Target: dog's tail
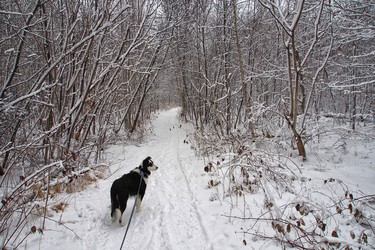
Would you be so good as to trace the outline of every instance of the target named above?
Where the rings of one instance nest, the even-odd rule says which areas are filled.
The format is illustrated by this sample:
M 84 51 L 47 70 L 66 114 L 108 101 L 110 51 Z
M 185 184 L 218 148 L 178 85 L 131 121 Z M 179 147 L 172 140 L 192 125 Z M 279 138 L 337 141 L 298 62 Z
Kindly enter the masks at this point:
M 110 191 L 111 201 L 111 215 L 112 219 L 116 220 L 117 219 L 113 216 L 116 216 L 115 211 L 120 208 L 119 200 L 118 199 L 117 193 L 112 187 Z

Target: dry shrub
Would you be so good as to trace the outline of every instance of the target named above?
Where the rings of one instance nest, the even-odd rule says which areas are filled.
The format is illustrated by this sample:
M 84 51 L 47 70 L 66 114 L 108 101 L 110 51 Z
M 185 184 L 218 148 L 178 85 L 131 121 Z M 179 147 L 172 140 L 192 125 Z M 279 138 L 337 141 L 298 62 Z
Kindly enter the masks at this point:
M 58 182 L 55 184 L 50 186 L 50 191 L 52 194 L 56 194 L 60 193 L 64 190 L 65 186 L 64 183 L 60 182 Z
M 68 205 L 66 202 L 61 202 L 57 204 L 52 206 L 51 209 L 52 210 L 56 212 L 56 213 L 64 211 L 65 209 Z
M 66 192 L 69 193 L 79 192 L 83 190 L 88 186 L 93 183 L 97 181 L 97 177 L 95 175 L 92 170 L 90 170 L 78 176 L 75 176 L 68 181 L 70 182 L 66 184 Z
M 82 179 L 86 181 L 86 182 L 91 184 L 92 183 L 97 181 L 97 178 L 95 174 L 92 170 L 89 171 L 84 173 L 82 177 Z
M 103 179 L 107 178 L 110 174 L 110 170 L 108 165 L 104 164 L 100 164 L 94 166 L 90 169 L 84 171 L 79 174 L 75 174 L 66 178 L 60 179 L 54 184 L 50 186 L 50 194 L 60 193 L 64 191 L 68 193 L 80 192 L 86 188 L 91 184 L 96 182 L 99 179 Z
M 40 216 L 44 216 L 46 213 L 46 207 L 42 206 L 41 206 L 38 204 L 37 204 L 34 209 L 33 212 L 34 215 Z M 48 212 L 48 209 L 47 210 Z
M 40 198 L 44 198 L 45 196 L 45 195 L 43 191 L 43 184 L 40 182 L 36 183 L 36 184 L 32 186 L 32 193 L 33 197 Z
M 107 179 L 110 174 L 110 169 L 108 165 L 106 164 L 99 164 L 97 165 L 92 167 L 92 171 L 93 170 L 96 177 L 100 179 Z

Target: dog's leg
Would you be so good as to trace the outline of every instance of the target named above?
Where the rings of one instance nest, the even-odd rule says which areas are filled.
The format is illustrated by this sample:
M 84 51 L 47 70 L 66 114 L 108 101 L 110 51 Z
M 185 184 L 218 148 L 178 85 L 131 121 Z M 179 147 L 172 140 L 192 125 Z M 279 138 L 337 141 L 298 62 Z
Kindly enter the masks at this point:
M 119 211 L 119 220 L 120 226 L 124 226 L 125 224 L 126 223 L 122 220 L 123 218 L 122 219 L 123 215 L 123 211 Z
M 119 195 L 120 211 L 120 215 L 119 222 L 121 226 L 124 226 L 125 224 L 122 219 L 123 215 L 124 212 L 127 206 L 127 201 L 129 196 L 126 192 L 126 194 L 124 194 L 120 196 Z
M 141 211 L 141 206 L 142 198 L 139 194 L 136 198 L 136 211 L 139 212 Z
M 115 222 L 117 218 L 116 213 L 117 212 L 112 210 L 111 214 L 111 218 L 112 222 Z
M 120 217 L 119 222 L 121 227 L 125 226 L 126 222 L 125 224 L 125 220 L 123 220 L 122 216 L 123 218 L 123 212 L 122 212 L 119 210 L 118 209 L 119 213 L 119 219 Z
M 119 202 L 118 197 L 114 188 L 112 185 L 110 193 L 111 199 L 111 214 L 112 222 L 114 222 L 116 221 L 118 217 L 118 213 L 116 211 L 119 207 Z
M 116 209 L 113 209 L 112 207 L 111 212 L 111 216 L 112 222 L 115 222 L 117 217 L 116 215 L 118 215 L 116 213 Z
M 116 202 L 112 202 L 111 207 L 111 216 L 112 222 L 115 222 L 119 216 L 120 211 L 119 208 L 118 202 L 116 199 Z
M 112 222 L 114 222 L 119 218 L 121 221 L 121 211 L 119 209 L 115 209 L 114 213 L 113 211 Z

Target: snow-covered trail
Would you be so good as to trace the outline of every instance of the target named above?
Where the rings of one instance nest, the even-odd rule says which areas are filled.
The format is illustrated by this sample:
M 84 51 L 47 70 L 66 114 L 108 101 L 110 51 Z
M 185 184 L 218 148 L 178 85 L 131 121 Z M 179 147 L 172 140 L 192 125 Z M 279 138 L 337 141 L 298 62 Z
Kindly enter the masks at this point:
M 196 199 L 198 173 L 197 168 L 202 169 L 188 144 L 183 143 L 186 133 L 178 121 L 179 108 L 161 112 L 153 122 L 155 135 L 150 138 L 146 143 L 136 146 L 113 145 L 108 151 L 106 158 L 112 159 L 111 168 L 113 173 L 108 179 L 99 181 L 82 192 L 70 194 L 66 200 L 68 207 L 61 213 L 57 213 L 48 221 L 43 235 L 34 234 L 28 237 L 22 247 L 28 249 L 119 249 L 123 238 L 126 227 L 121 227 L 110 219 L 110 205 L 109 190 L 113 181 L 140 164 L 145 157 L 151 156 L 159 169 L 151 174 L 140 212 L 134 214 L 123 249 L 213 249 L 212 242 L 208 235 L 206 222 L 213 221 L 206 217 L 202 221 L 202 212 Z M 134 201 L 134 199 L 130 199 L 123 218 L 128 221 Z M 53 221 L 60 221 L 60 225 Z
M 210 243 L 199 211 L 195 203 L 194 196 L 190 181 L 193 177 L 191 162 L 184 159 L 180 155 L 180 148 L 184 147 L 183 152 L 186 152 L 186 145 L 182 142 L 187 135 L 177 122 L 177 109 L 166 112 L 161 113 L 154 123 L 155 131 L 155 139 L 144 146 L 145 153 L 149 154 L 159 166 L 158 170 L 152 173 L 149 183 L 148 189 L 144 200 L 143 209 L 137 216 L 128 235 L 125 245 L 131 249 L 210 249 Z

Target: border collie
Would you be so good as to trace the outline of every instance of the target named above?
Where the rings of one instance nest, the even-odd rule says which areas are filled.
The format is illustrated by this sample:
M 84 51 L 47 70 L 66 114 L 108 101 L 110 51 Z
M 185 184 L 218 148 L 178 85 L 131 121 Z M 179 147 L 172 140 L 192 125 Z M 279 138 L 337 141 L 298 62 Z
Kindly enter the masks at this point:
M 151 159 L 151 157 L 146 157 L 148 158 L 144 159 L 140 166 L 134 169 L 129 173 L 124 175 L 120 178 L 115 180 L 112 185 L 110 190 L 111 202 L 111 213 L 112 221 L 115 222 L 119 217 L 119 222 L 121 226 L 125 226 L 122 221 L 122 216 L 127 206 L 127 201 L 130 196 L 136 196 L 139 188 L 139 192 L 138 197 L 136 197 L 136 208 L 138 213 L 140 210 L 141 202 L 144 196 L 147 184 L 147 180 L 151 173 L 150 171 L 154 171 L 158 169 Z M 143 173 L 143 178 L 141 178 L 141 173 Z

